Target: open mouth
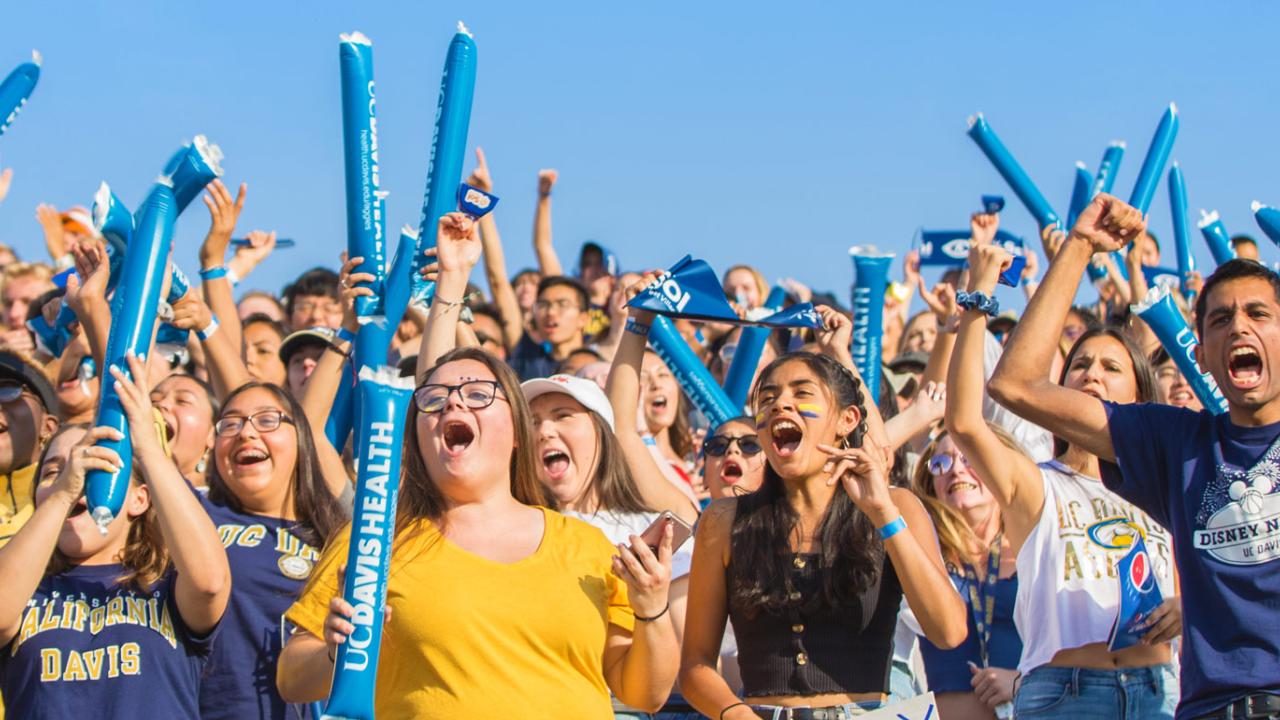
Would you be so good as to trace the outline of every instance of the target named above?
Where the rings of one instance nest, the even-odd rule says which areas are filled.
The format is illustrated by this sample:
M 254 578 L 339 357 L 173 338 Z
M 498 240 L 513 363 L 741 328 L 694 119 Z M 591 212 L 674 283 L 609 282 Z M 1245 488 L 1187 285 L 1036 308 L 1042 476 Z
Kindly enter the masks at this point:
M 1243 346 L 1232 348 L 1228 360 L 1228 373 L 1233 384 L 1238 388 L 1247 389 L 1255 387 L 1261 382 L 1263 365 L 1261 356 L 1253 347 Z
M 961 480 L 951 484 L 947 491 L 948 496 L 955 495 L 961 492 L 966 492 L 977 491 L 978 488 L 976 484 L 966 481 Z
M 548 478 L 552 480 L 558 480 L 564 477 L 568 471 L 570 463 L 570 459 L 565 452 L 558 450 L 547 450 L 542 457 L 542 463 L 547 472 Z
M 244 448 L 235 453 L 233 459 L 236 464 L 242 466 L 252 466 L 260 464 L 268 460 L 269 456 L 264 450 L 257 448 Z
M 455 454 L 463 452 L 471 445 L 475 438 L 474 432 L 466 423 L 458 421 L 447 422 L 443 429 L 443 439 L 446 447 L 450 452 Z
M 650 405 L 654 410 L 665 410 L 668 405 L 668 399 L 664 396 L 657 396 L 651 400 Z
M 87 502 L 82 496 L 76 503 L 68 514 L 68 519 L 73 518 L 85 513 L 88 509 Z
M 1169 400 L 1172 405 L 1179 407 L 1185 407 L 1189 405 L 1193 402 L 1194 396 L 1189 390 L 1182 390 L 1171 393 Z
M 779 419 L 774 421 L 770 427 L 770 433 L 775 451 L 782 457 L 789 457 L 797 451 L 803 438 L 803 431 L 799 425 L 788 419 Z
M 722 466 L 720 475 L 723 481 L 728 484 L 737 483 L 743 478 L 744 472 L 740 464 L 732 460 L 726 460 Z

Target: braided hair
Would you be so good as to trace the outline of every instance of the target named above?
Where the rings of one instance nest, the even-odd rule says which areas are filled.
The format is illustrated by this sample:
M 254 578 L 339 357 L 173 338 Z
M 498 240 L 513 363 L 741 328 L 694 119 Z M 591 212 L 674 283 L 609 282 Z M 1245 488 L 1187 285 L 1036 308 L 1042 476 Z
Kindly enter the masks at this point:
M 800 517 L 785 496 L 785 481 L 770 464 L 766 464 L 764 481 L 760 490 L 737 499 L 732 527 L 729 572 L 730 604 L 752 614 L 761 610 L 776 614 L 790 605 L 787 577 L 791 566 L 792 539 Z M 859 608 L 863 593 L 879 584 L 885 557 L 883 544 L 872 521 L 855 506 L 846 492 L 836 492 L 815 534 L 822 591 L 806 601 L 815 609 L 836 610 Z M 847 447 L 861 447 L 867 431 L 865 392 L 859 378 L 841 363 L 825 355 L 799 351 L 779 357 L 761 372 L 755 391 L 784 364 L 802 362 L 832 394 L 836 408 L 855 407 L 860 415 L 857 425 L 837 442 Z

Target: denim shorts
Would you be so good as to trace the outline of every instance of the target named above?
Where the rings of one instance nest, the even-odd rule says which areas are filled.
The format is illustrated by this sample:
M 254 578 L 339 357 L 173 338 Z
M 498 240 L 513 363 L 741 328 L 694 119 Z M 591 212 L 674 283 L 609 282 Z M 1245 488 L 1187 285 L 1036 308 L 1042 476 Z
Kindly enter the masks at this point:
M 1118 720 L 1172 720 L 1179 698 L 1179 685 L 1172 664 L 1110 670 L 1042 666 L 1023 676 L 1014 701 L 1016 718 L 1061 718 L 1075 720 L 1090 718 L 1114 718 Z

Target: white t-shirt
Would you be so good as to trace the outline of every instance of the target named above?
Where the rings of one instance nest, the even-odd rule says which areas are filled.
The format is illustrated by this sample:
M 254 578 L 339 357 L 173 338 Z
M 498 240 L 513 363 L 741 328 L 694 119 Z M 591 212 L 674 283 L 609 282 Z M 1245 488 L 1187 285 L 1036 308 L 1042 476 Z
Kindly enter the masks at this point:
M 1173 558 L 1169 533 L 1140 510 L 1105 488 L 1099 479 L 1084 476 L 1053 460 L 1040 465 L 1045 497 L 1042 515 L 1019 551 L 1016 561 L 1019 583 L 1014 614 L 1015 624 L 1025 644 L 1018 670 L 1024 674 L 1051 661 L 1057 651 L 1108 641 L 1119 605 L 1119 585 L 1115 566 L 1127 552 L 1135 531 L 1143 534 L 1160 590 L 1165 598 L 1173 591 Z
M 601 530 L 614 546 L 623 542 L 630 543 L 630 535 L 641 535 L 661 514 L 656 512 L 638 513 L 627 513 L 601 510 L 591 514 L 568 511 L 563 512 L 564 515 L 581 520 Z M 690 574 L 694 540 L 691 538 L 672 554 L 672 562 L 671 581 Z

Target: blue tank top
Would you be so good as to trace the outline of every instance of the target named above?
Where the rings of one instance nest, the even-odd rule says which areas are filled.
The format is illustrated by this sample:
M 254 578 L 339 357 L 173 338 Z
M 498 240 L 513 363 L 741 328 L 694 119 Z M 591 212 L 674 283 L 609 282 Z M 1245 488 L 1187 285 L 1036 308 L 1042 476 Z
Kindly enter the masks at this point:
M 200 675 L 216 630 L 205 637 L 193 637 L 180 616 L 173 595 L 176 575 L 172 570 L 143 593 L 117 583 L 125 568 L 118 564 L 74 567 L 59 574 L 45 577 L 24 610 L 18 635 L 0 653 L 0 688 L 9 718 L 197 718 Z
M 283 615 L 297 597 L 318 557 L 318 549 L 302 541 L 291 530 L 296 522 L 233 510 L 200 494 L 200 501 L 212 519 L 227 552 L 232 578 L 232 592 L 200 687 L 200 713 L 203 720 L 243 718 L 284 720 L 306 716 L 299 706 L 289 706 L 280 698 L 276 684 L 276 668 L 285 635 L 281 624 Z
M 924 637 L 920 637 L 920 649 L 930 692 L 972 692 L 970 662 L 978 666 L 983 666 L 973 609 L 971 605 L 969 583 L 962 573 L 950 569 L 949 576 L 966 605 L 968 634 L 964 642 L 954 649 L 946 650 L 939 648 Z M 1022 653 L 1022 642 L 1014 624 L 1013 615 L 1017 592 L 1017 575 L 1009 578 L 997 580 L 995 587 L 995 601 L 990 632 L 989 653 L 989 666 L 1016 670 Z

